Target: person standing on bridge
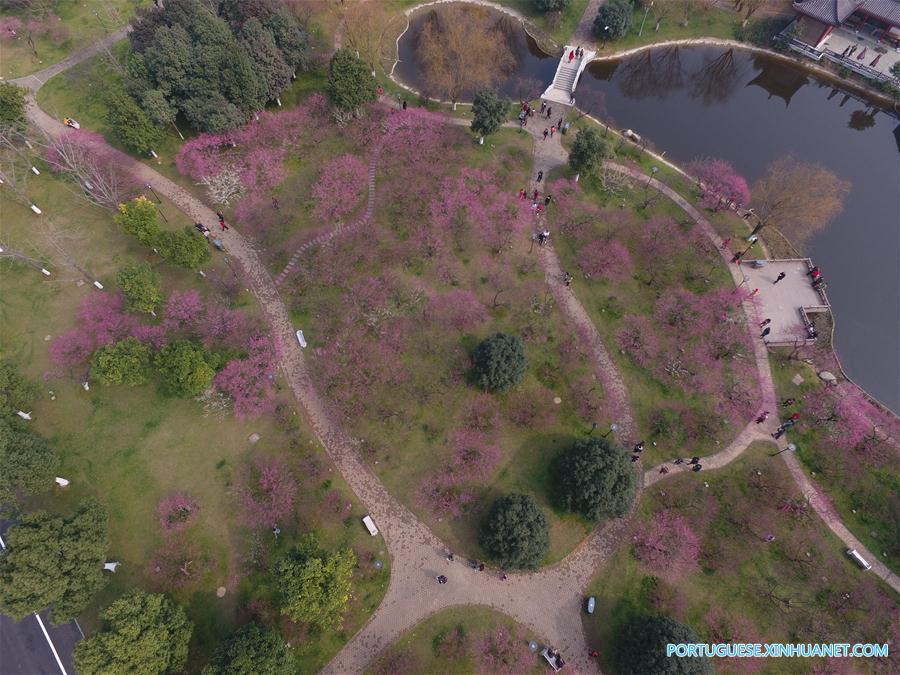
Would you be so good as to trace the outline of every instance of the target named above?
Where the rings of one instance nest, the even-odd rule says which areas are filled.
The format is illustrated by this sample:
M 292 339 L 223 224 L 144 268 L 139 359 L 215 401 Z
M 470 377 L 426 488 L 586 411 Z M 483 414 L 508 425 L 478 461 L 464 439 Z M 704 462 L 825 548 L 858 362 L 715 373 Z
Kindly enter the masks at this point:
M 546 109 L 547 105 L 546 101 L 544 101 L 542 100 L 541 104 L 540 113 L 543 115 Z
M 569 55 L 569 62 L 570 64 L 573 60 L 575 56 L 575 54 L 574 50 L 570 50 Z

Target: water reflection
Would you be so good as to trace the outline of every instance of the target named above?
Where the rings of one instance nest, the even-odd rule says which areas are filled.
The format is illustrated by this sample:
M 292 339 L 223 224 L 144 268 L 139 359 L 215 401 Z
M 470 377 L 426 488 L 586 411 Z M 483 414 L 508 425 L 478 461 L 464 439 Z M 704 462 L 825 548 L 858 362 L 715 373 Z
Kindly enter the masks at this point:
M 593 62 L 586 71 L 575 94 L 579 100 L 595 94 L 605 95 L 606 119 L 615 119 L 617 127 L 633 129 L 673 160 L 685 163 L 703 155 L 727 159 L 752 182 L 763 174 L 770 162 L 789 153 L 825 166 L 853 184 L 843 211 L 828 228 L 811 241 L 807 249 L 830 278 L 828 292 L 837 320 L 836 347 L 848 373 L 889 406 L 900 410 L 900 304 L 897 297 L 900 280 L 896 257 L 900 244 L 900 217 L 898 213 L 900 128 L 893 114 L 841 88 L 778 59 L 732 50 L 701 48 L 668 48 L 648 51 L 618 62 Z

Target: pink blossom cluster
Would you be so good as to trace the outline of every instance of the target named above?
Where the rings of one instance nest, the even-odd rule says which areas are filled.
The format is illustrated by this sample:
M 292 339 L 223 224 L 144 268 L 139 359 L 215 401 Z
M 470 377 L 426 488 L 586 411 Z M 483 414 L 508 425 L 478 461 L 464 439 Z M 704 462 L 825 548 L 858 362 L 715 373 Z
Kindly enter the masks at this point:
M 577 256 L 576 261 L 586 278 L 593 279 L 622 280 L 631 273 L 631 259 L 628 249 L 622 244 L 616 240 L 606 241 L 599 239 L 594 239 L 580 250 Z
M 356 209 L 366 192 L 368 169 L 365 163 L 354 155 L 346 154 L 334 159 L 325 166 L 312 190 L 312 197 L 317 202 L 313 212 L 315 217 L 329 224 L 342 220 Z
M 700 553 L 700 539 L 687 520 L 673 509 L 665 509 L 655 512 L 649 522 L 642 525 L 632 537 L 632 546 L 635 557 L 655 573 L 674 581 L 696 569 Z
M 537 655 L 529 650 L 527 641 L 517 638 L 506 626 L 498 626 L 485 635 L 480 641 L 478 652 L 484 672 L 514 675 L 531 671 L 535 666 L 537 659 Z
M 465 289 L 455 289 L 448 292 L 430 298 L 429 305 L 433 318 L 439 322 L 457 331 L 470 331 L 486 320 L 488 315 L 486 307 L 481 303 L 473 292 Z
M 297 489 L 297 484 L 290 469 L 284 461 L 277 459 L 258 458 L 241 468 L 235 490 L 243 522 L 251 528 L 274 527 L 290 518 L 293 512 Z
M 264 336 L 254 336 L 246 346 L 247 357 L 231 359 L 213 380 L 213 385 L 232 399 L 235 415 L 240 419 L 259 416 L 271 410 L 274 404 L 274 379 L 276 371 L 275 358 L 275 350 L 269 338 Z
M 728 202 L 746 205 L 750 202 L 750 191 L 746 180 L 726 161 L 720 159 L 710 158 L 692 164 L 691 169 L 698 180 L 701 191 L 701 204 L 706 208 L 717 211 L 725 207 Z
M 189 495 L 182 492 L 177 492 L 161 499 L 157 506 L 157 510 L 160 526 L 164 534 L 182 532 L 193 522 L 199 511 L 199 504 Z
M 0 18 L 0 39 L 12 40 L 17 38 L 22 27 L 22 21 L 18 17 L 12 16 L 4 16 Z

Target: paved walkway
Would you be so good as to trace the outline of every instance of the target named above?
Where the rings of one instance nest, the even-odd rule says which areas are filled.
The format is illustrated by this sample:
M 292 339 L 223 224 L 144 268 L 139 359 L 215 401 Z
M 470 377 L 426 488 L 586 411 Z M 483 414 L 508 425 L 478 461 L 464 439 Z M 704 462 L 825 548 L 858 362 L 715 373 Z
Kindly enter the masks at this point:
M 354 442 L 331 418 L 311 379 L 302 350 L 297 346 L 290 318 L 273 281 L 252 246 L 233 228 L 219 235 L 230 255 L 240 260 L 282 356 L 281 367 L 292 393 L 306 412 L 317 438 L 381 529 L 392 558 L 392 575 L 385 599 L 367 623 L 324 670 L 330 673 L 362 672 L 377 654 L 405 631 L 436 611 L 455 605 L 483 604 L 508 614 L 560 649 L 570 664 L 570 672 L 593 672 L 597 663 L 589 658 L 581 621 L 583 594 L 595 571 L 617 545 L 627 520 L 619 518 L 598 529 L 561 563 L 532 574 L 514 574 L 504 583 L 495 573 L 471 571 L 460 562 L 449 566 L 444 557 L 445 547 L 431 531 L 391 495 L 357 455 Z M 847 531 L 789 453 L 782 453 L 796 481 L 809 497 L 811 504 L 838 537 L 872 561 L 874 571 L 900 592 L 897 579 Z M 172 181 L 121 152 L 118 159 L 197 222 L 215 222 L 214 212 Z M 598 336 L 592 346 L 610 403 L 620 406 L 622 432 L 634 433 L 624 387 Z M 579 301 L 560 281 L 558 258 L 549 249 L 539 254 L 552 290 L 563 310 L 582 325 L 594 328 Z M 773 421 L 756 429 L 747 427 L 728 448 L 702 462 L 709 468 L 722 467 L 741 453 L 747 444 L 767 434 Z M 775 411 L 775 392 L 764 344 L 753 339 L 763 406 Z M 558 138 L 536 142 L 535 161 L 547 173 L 567 160 Z M 666 185 L 652 178 L 649 184 L 667 196 L 694 219 L 710 239 L 719 245 L 718 235 L 697 210 Z M 33 123 L 54 137 L 69 130 L 32 104 L 28 116 Z M 87 49 L 48 70 L 34 75 L 33 92 L 51 76 L 97 52 Z M 639 170 L 609 162 L 607 166 L 641 180 L 647 179 Z M 743 307 L 751 327 L 758 318 L 752 304 L 744 301 Z M 433 579 L 437 573 L 447 574 L 451 582 L 441 587 Z M 651 469 L 644 478 L 653 483 L 660 474 Z M 729 266 L 736 284 L 741 283 L 735 266 Z

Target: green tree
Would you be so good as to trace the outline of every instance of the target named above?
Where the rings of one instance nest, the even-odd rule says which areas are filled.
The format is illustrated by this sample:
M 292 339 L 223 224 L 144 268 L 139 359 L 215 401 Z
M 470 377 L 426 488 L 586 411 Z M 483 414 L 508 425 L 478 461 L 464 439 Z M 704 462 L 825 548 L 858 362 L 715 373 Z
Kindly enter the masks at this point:
M 13 416 L 19 411 L 30 412 L 32 401 L 38 396 L 39 390 L 35 384 L 20 374 L 15 366 L 10 360 L 0 359 L 0 416 Z
M 127 203 L 119 204 L 119 212 L 113 217 L 116 224 L 125 232 L 135 237 L 142 243 L 149 246 L 154 245 L 160 233 L 157 217 L 156 206 L 144 196 L 140 196 Z
M 206 390 L 210 385 L 215 374 L 213 366 L 209 363 L 207 349 L 190 341 L 182 340 L 171 343 L 159 351 L 154 359 L 154 363 L 161 377 L 165 391 L 171 395 L 182 396 L 196 396 Z
M 193 228 L 185 226 L 181 231 L 164 231 L 160 233 L 155 242 L 161 256 L 171 264 L 190 269 L 195 269 L 210 259 L 209 245 L 206 239 Z
M 587 174 L 595 171 L 601 167 L 603 162 L 611 153 L 609 146 L 605 140 L 595 128 L 587 127 L 579 130 L 572 145 L 569 156 L 569 164 L 574 171 Z
M 91 360 L 91 377 L 100 383 L 105 385 L 122 384 L 129 386 L 138 386 L 146 384 L 150 361 L 150 348 L 131 336 L 118 342 L 109 344 L 102 347 L 95 352 Z
M 571 0 L 532 0 L 533 3 L 536 9 L 541 12 L 553 12 L 562 11 L 568 8 L 571 3 Z
M 500 128 L 506 119 L 511 103 L 492 89 L 483 89 L 475 94 L 473 101 L 473 113 L 474 117 L 471 124 L 471 128 L 475 133 L 485 136 L 493 133 Z
M 258 18 L 252 17 L 244 23 L 241 29 L 241 42 L 253 63 L 256 72 L 263 80 L 265 87 L 265 100 L 275 100 L 287 87 L 291 80 L 293 69 L 285 60 L 281 51 L 276 44 L 274 37 L 270 31 L 266 29 Z
M 572 448 L 565 452 L 556 459 L 553 469 L 560 503 L 568 510 L 577 512 L 592 520 L 623 515 L 629 510 L 635 498 L 639 478 L 631 464 L 630 459 L 624 450 L 599 437 L 577 440 Z
M 26 99 L 26 89 L 7 82 L 0 82 L 0 126 L 10 126 L 19 128 L 25 125 Z
M 900 61 L 897 61 L 891 66 L 890 71 L 892 75 L 896 78 L 900 79 Z
M 101 614 L 102 628 L 87 637 L 76 645 L 74 655 L 76 669 L 80 675 L 105 675 L 113 673 L 133 673 L 143 675 L 159 675 L 182 672 L 187 662 L 188 646 L 193 628 L 183 609 L 161 594 L 150 594 L 137 589 L 111 603 Z
M 281 600 L 281 613 L 294 621 L 308 623 L 321 628 L 335 628 L 340 625 L 341 617 L 349 601 L 352 575 L 356 562 L 356 556 L 349 547 L 335 552 L 327 552 L 320 549 L 314 536 L 309 535 L 276 564 L 275 569 Z
M 141 108 L 155 125 L 162 127 L 175 122 L 177 116 L 177 112 L 173 106 L 167 101 L 162 91 L 158 89 L 149 89 L 144 91 L 141 97 Z
M 665 616 L 639 616 L 621 626 L 616 635 L 613 656 L 616 672 L 625 675 L 707 675 L 713 672 L 709 658 L 666 656 L 666 644 L 697 643 L 702 641 L 691 628 Z
M 343 110 L 349 112 L 357 111 L 367 103 L 375 100 L 377 94 L 376 90 L 375 81 L 367 64 L 346 49 L 338 49 L 331 59 L 326 90 L 334 105 Z
M 126 307 L 131 311 L 149 313 L 153 314 L 163 300 L 159 287 L 160 279 L 148 262 L 140 262 L 122 267 L 117 276 L 117 283 L 122 290 L 126 301 Z
M 495 500 L 480 530 L 479 539 L 480 544 L 501 567 L 509 568 L 536 569 L 548 551 L 549 545 L 549 529 L 545 516 L 532 496 L 520 494 L 510 494 Z
M 210 663 L 202 670 L 202 675 L 243 675 L 250 673 L 257 675 L 290 675 L 294 670 L 289 648 L 278 631 L 262 627 L 255 623 L 251 623 L 242 627 L 218 646 Z
M 87 500 L 68 518 L 39 511 L 27 514 L 7 532 L 7 549 L 0 557 L 0 612 L 19 620 L 32 613 L 52 607 L 50 618 L 55 623 L 67 621 L 75 617 L 86 608 L 93 596 L 103 585 L 102 567 L 108 547 L 107 530 L 108 515 L 97 501 Z
M 472 353 L 472 359 L 474 366 L 473 375 L 477 384 L 484 389 L 495 392 L 505 392 L 518 385 L 524 377 L 528 368 L 528 364 L 523 343 L 519 337 L 497 332 L 480 343 Z
M 32 495 L 46 491 L 52 486 L 59 466 L 59 461 L 57 455 L 44 438 L 28 429 L 24 428 L 0 418 L 0 506 L 12 503 L 15 499 L 15 494 L 20 491 Z
M 596 37 L 602 40 L 614 40 L 622 37 L 627 33 L 632 21 L 633 13 L 633 6 L 631 0 L 610 0 L 599 8 L 598 13 L 593 22 L 593 32 Z
M 111 126 L 116 137 L 125 147 L 141 155 L 147 155 L 161 143 L 163 135 L 161 131 L 151 120 L 124 88 L 107 83 L 105 93 L 106 121 Z

